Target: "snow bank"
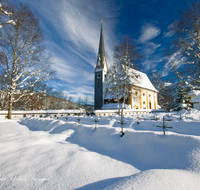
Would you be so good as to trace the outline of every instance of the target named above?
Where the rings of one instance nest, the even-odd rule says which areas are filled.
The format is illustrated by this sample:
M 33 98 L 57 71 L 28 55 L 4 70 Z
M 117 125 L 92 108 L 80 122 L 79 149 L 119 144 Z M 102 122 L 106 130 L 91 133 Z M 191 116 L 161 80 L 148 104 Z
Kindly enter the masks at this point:
M 181 122 L 171 122 L 170 125 L 174 127 L 171 131 L 166 132 L 167 136 L 164 136 L 162 130 L 156 126 L 161 124 L 161 120 L 156 122 L 149 120 L 140 121 L 139 126 L 136 122 L 136 118 L 125 118 L 126 125 L 125 129 L 125 136 L 121 139 L 120 134 L 121 127 L 118 123 L 119 117 L 111 117 L 99 118 L 98 129 L 94 130 L 94 118 L 88 117 L 81 117 L 80 124 L 77 123 L 78 117 L 69 117 L 68 121 L 64 123 L 65 117 L 61 117 L 62 120 L 44 119 L 39 120 L 34 118 L 26 118 L 21 120 L 21 124 L 24 124 L 31 129 L 35 126 L 40 130 L 47 130 L 48 128 L 50 134 L 56 134 L 60 133 L 64 134 L 70 130 L 72 131 L 70 137 L 67 137 L 66 141 L 86 148 L 91 151 L 94 151 L 132 165 L 140 170 L 155 169 L 184 169 L 191 168 L 192 163 L 191 160 L 191 156 L 192 152 L 200 148 L 200 136 L 199 138 L 200 132 L 199 122 L 193 122 L 193 126 L 189 126 L 187 122 L 179 121 Z M 191 133 L 193 135 L 187 135 Z
M 97 190 L 104 189 L 152 189 L 156 190 L 165 189 L 175 190 L 198 189 L 200 185 L 200 137 L 199 112 L 194 110 L 188 112 L 181 112 L 184 117 L 180 119 L 180 113 L 161 113 L 157 114 L 158 120 L 152 120 L 156 116 L 152 114 L 144 115 L 140 115 L 138 125 L 136 116 L 125 116 L 124 120 L 126 124 L 124 127 L 125 135 L 120 138 L 120 117 L 98 117 L 98 127 L 95 131 L 94 117 L 67 117 L 62 117 L 58 120 L 48 119 L 25 118 L 20 121 L 20 124 L 15 121 L 5 120 L 0 123 L 0 156 L 1 160 L 0 165 L 1 170 L 0 177 L 0 189 L 46 189 L 50 190 L 57 189 L 93 189 Z M 156 126 L 161 125 L 163 116 L 169 119 L 166 123 L 174 128 L 166 132 L 166 136 L 164 136 L 162 130 Z M 79 124 L 77 119 L 81 119 Z
M 156 189 L 161 190 L 159 189 L 166 190 L 178 190 L 176 189 L 185 190 L 195 190 L 199 189 L 200 185 L 199 180 L 199 176 L 198 174 L 187 171 L 181 170 L 149 170 L 136 174 L 130 177 L 124 179 L 111 186 L 104 189 L 105 190 L 122 190 L 126 189 L 137 190 L 145 190 L 149 189 L 156 190 Z
M 134 174 L 140 172 L 139 170 L 130 165 L 100 154 L 88 150 L 75 144 L 72 144 L 66 141 L 66 137 L 70 136 L 73 130 L 68 130 L 63 134 L 50 134 L 44 131 L 31 131 L 26 127 L 17 123 L 16 121 L 4 120 L 6 121 L 0 123 L 0 189 L 15 189 L 19 190 L 32 189 L 44 189 L 53 190 L 57 189 L 59 190 L 64 189 L 71 190 L 79 188 L 82 189 L 91 189 L 100 190 L 126 177 Z M 19 129 L 19 133 L 11 133 L 7 130 L 8 126 L 10 131 L 17 129 Z

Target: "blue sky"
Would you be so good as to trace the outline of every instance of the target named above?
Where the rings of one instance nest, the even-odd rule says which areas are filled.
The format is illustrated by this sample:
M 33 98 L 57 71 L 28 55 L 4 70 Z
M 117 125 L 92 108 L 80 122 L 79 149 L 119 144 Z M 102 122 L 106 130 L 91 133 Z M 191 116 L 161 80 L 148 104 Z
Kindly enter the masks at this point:
M 119 0 L 32 0 L 16 0 L 14 1 L 28 3 L 33 10 L 37 13 L 40 19 L 43 32 L 44 30 L 47 51 L 53 55 L 53 68 L 56 70 L 58 79 L 55 81 L 50 81 L 48 84 L 56 90 L 61 90 L 67 95 L 73 97 L 75 102 L 78 97 L 83 97 L 88 96 L 89 102 L 93 102 L 94 86 L 94 71 L 96 63 L 99 43 L 101 21 L 101 17 L 103 20 L 103 27 L 105 48 L 108 67 L 112 64 L 113 58 L 114 46 L 120 42 L 124 35 L 131 36 L 138 46 L 138 50 L 142 53 L 143 57 L 141 61 L 142 71 L 149 75 L 152 70 L 158 70 L 162 71 L 164 76 L 167 72 L 163 52 L 170 38 L 167 28 L 173 18 L 173 12 L 183 5 L 184 1 L 180 0 Z

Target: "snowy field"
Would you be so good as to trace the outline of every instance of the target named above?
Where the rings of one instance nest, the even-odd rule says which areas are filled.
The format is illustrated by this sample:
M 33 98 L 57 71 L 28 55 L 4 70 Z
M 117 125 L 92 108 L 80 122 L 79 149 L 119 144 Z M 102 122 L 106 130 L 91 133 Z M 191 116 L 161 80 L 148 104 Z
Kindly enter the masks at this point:
M 200 111 L 193 110 L 188 112 L 182 111 L 180 120 L 180 113 L 160 113 L 157 115 L 158 121 L 152 120 L 155 116 L 152 114 L 140 116 L 140 120 L 138 125 L 136 116 L 125 117 L 124 121 L 126 124 L 124 127 L 125 135 L 120 138 L 120 117 L 98 117 L 98 127 L 96 131 L 93 117 L 80 117 L 80 122 L 78 125 L 78 117 L 69 117 L 66 123 L 65 116 L 58 120 L 48 118 L 44 119 L 26 118 L 19 121 L 13 120 L 0 120 L 0 189 L 7 190 L 15 189 L 20 190 L 65 190 L 75 189 L 79 190 L 118 189 L 151 190 L 196 190 L 200 189 Z M 163 115 L 172 121 L 165 121 L 170 128 L 164 137 L 162 129 L 156 126 L 161 126 Z

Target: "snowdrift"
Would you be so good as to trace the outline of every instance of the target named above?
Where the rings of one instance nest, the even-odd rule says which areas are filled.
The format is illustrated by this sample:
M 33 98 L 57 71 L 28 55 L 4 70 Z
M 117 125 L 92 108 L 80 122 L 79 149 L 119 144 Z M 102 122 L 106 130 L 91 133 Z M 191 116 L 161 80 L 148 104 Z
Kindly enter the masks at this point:
M 136 190 L 151 189 L 158 190 L 163 189 L 178 190 L 199 189 L 200 183 L 200 112 L 196 110 L 188 112 L 184 111 L 177 113 L 160 113 L 156 116 L 152 114 L 136 116 L 125 116 L 125 123 L 124 128 L 125 134 L 122 138 L 120 135 L 121 127 L 119 123 L 121 117 L 98 117 L 98 125 L 96 130 L 93 117 L 80 117 L 80 123 L 78 123 L 78 117 L 62 117 L 57 120 L 46 118 L 47 119 L 24 118 L 17 123 L 16 121 L 5 120 L 0 122 L 0 156 L 1 160 L 0 165 L 1 169 L 0 178 L 0 189 L 46 189 L 50 190 L 57 189 L 77 189 L 81 190 L 88 189 L 138 189 Z M 166 124 L 174 128 L 168 130 L 164 137 L 162 129 L 156 126 L 161 126 L 163 115 L 167 119 Z
M 162 131 L 156 126 L 161 124 L 161 120 L 156 122 L 147 120 L 142 121 L 138 125 L 134 118 L 126 118 L 125 121 L 127 124 L 125 130 L 125 136 L 121 139 L 120 134 L 121 128 L 117 121 L 120 120 L 120 117 L 106 118 L 99 118 L 99 123 L 97 130 L 94 129 L 94 118 L 88 117 L 81 117 L 80 124 L 77 123 L 78 117 L 72 117 L 68 119 L 67 124 L 65 121 L 65 116 L 61 120 L 43 119 L 25 118 L 20 122 L 31 129 L 35 127 L 40 130 L 47 130 L 48 128 L 50 134 L 60 133 L 64 134 L 70 130 L 70 134 L 66 139 L 66 141 L 78 145 L 87 149 L 110 157 L 132 165 L 142 171 L 150 169 L 188 169 L 193 167 L 193 151 L 200 155 L 200 137 L 192 135 L 185 135 L 186 132 L 200 134 L 200 129 L 199 122 L 193 122 L 193 126 L 190 126 L 190 122 L 179 121 L 170 123 L 174 128 L 164 136 Z M 199 167 L 194 169 L 199 171 Z

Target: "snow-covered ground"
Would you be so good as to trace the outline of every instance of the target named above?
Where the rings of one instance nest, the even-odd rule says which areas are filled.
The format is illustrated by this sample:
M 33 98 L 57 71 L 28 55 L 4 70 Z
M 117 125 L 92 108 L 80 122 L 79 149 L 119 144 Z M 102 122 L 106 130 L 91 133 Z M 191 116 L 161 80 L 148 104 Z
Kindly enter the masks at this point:
M 193 110 L 188 112 L 182 111 L 180 121 L 180 113 L 160 113 L 157 115 L 158 121 L 150 120 L 156 117 L 152 114 L 140 116 L 140 120 L 138 125 L 136 116 L 127 116 L 124 120 L 126 124 L 124 127 L 125 135 L 120 138 L 120 117 L 98 117 L 98 128 L 95 130 L 94 118 L 88 117 L 80 117 L 80 124 L 78 124 L 78 117 L 69 117 L 67 121 L 65 117 L 55 120 L 48 118 L 44 119 L 26 118 L 19 121 L 13 120 L 0 120 L 0 189 L 34 190 L 77 189 L 81 190 L 86 189 L 129 189 L 146 190 L 150 189 L 155 190 L 177 190 L 200 189 L 200 111 Z M 166 121 L 168 127 L 174 127 L 167 130 L 165 136 L 159 127 L 162 123 L 163 116 L 173 121 Z

